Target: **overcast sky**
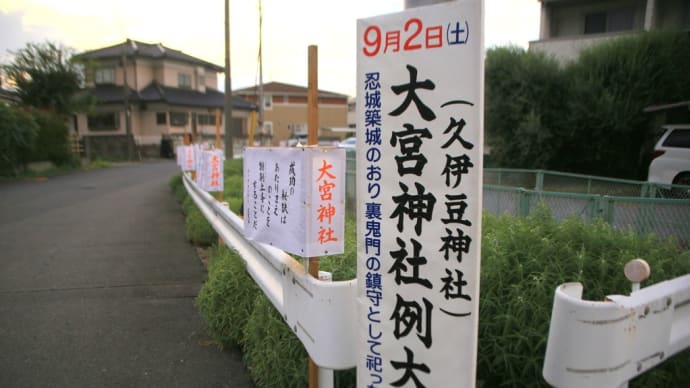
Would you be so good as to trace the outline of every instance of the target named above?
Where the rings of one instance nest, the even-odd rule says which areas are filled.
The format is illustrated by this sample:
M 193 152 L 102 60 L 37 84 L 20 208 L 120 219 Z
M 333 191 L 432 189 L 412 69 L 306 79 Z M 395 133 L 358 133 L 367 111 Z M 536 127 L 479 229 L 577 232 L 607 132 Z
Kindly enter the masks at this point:
M 0 0 L 0 62 L 7 62 L 9 58 L 8 50 L 16 51 L 29 42 L 57 41 L 80 52 L 120 43 L 128 38 L 149 43 L 162 43 L 166 46 L 223 66 L 224 62 L 224 0 L 197 0 L 186 2 L 161 0 Z M 319 45 L 319 88 L 353 96 L 355 92 L 356 40 L 356 19 L 401 11 L 404 7 L 404 0 L 263 0 L 263 65 L 264 82 L 275 81 L 307 86 L 307 47 L 312 44 Z M 539 0 L 485 0 L 485 47 L 501 46 L 512 44 L 527 48 L 529 41 L 539 39 Z M 232 88 L 236 89 L 255 85 L 258 81 L 258 0 L 231 0 L 231 58 Z

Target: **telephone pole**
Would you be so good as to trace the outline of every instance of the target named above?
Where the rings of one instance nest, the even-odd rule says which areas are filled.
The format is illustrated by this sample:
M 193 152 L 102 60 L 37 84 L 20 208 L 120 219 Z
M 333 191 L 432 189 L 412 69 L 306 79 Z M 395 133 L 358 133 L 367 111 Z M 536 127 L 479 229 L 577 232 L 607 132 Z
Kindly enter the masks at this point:
M 224 141 L 225 149 L 225 155 L 226 159 L 233 159 L 234 155 L 233 150 L 232 125 L 232 97 L 231 74 L 230 49 L 230 7 L 229 0 L 225 0 L 225 90 L 224 107 L 225 119 L 224 123 L 225 137 Z

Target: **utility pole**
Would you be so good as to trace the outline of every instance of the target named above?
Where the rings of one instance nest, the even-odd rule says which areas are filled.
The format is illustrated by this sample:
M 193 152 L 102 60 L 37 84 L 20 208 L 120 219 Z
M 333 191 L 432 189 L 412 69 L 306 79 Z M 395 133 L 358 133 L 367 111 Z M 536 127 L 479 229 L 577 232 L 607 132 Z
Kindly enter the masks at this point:
M 259 52 L 258 56 L 259 62 L 259 99 L 258 97 L 259 113 L 258 126 L 261 130 L 261 145 L 264 145 L 264 108 L 265 104 L 264 99 L 263 74 L 263 65 L 262 42 L 262 21 L 263 17 L 262 2 L 263 1 L 259 0 Z M 254 146 L 251 143 L 250 146 Z M 272 143 L 272 137 L 271 140 Z
M 234 158 L 233 147 L 233 142 L 231 126 L 232 120 L 232 97 L 231 74 L 230 47 L 230 7 L 229 0 L 225 0 L 225 96 L 224 100 L 225 120 L 224 126 L 225 134 L 224 144 L 225 146 L 225 157 L 229 160 Z
M 133 141 L 132 137 L 131 124 L 131 116 L 129 100 L 129 90 L 127 80 L 127 60 L 126 53 L 127 47 L 130 41 L 127 38 L 123 45 L 122 54 L 123 78 L 123 92 L 124 104 L 125 122 L 126 130 L 127 152 L 127 157 L 128 161 L 132 161 L 133 155 L 132 143 Z

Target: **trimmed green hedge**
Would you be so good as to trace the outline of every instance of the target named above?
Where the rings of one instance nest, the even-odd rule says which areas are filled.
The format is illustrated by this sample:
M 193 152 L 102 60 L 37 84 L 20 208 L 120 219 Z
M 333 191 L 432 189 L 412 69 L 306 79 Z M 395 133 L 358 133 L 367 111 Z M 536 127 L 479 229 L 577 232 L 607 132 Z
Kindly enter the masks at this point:
M 168 183 L 176 198 L 181 204 L 185 215 L 186 225 L 186 234 L 189 241 L 198 246 L 210 246 L 217 242 L 218 237 L 217 234 L 194 203 L 187 193 L 182 180 L 182 174 L 180 173 L 172 177 Z
M 649 285 L 690 273 L 690 252 L 684 251 L 673 241 L 660 241 L 652 236 L 642 237 L 630 232 L 617 231 L 604 222 L 587 223 L 575 218 L 557 222 L 544 210 L 530 217 L 497 217 L 485 213 L 483 229 L 479 328 L 478 381 L 486 387 L 548 386 L 541 376 L 555 288 L 565 282 L 580 282 L 584 285 L 583 300 L 602 300 L 606 295 L 630 293 L 631 285 L 624 276 L 623 267 L 627 261 L 639 257 L 648 261 L 652 269 L 652 276 L 643 286 Z M 657 387 L 680 386 L 690 378 L 690 352 L 686 351 L 631 383 L 631 387 Z
M 209 273 L 207 281 L 197 297 L 196 303 L 206 323 L 210 335 L 220 348 L 240 348 L 244 342 L 244 328 L 254 308 L 254 301 L 260 290 L 246 272 L 244 263 L 237 252 L 222 245 L 213 247 L 209 260 Z

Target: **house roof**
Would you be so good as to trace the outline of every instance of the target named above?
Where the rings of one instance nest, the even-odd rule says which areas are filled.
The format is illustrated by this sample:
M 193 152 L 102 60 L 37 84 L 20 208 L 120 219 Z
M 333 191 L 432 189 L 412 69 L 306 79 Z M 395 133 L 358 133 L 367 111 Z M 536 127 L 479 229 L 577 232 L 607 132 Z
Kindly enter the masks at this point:
M 194 90 L 166 87 L 154 82 L 139 92 L 130 89 L 130 93 L 129 98 L 131 102 L 157 102 L 166 103 L 171 105 L 212 108 L 224 108 L 225 93 L 219 91 L 210 89 L 204 93 Z M 124 91 L 121 86 L 111 85 L 97 85 L 96 87 L 86 90 L 91 94 L 101 103 L 111 103 L 124 101 Z M 239 97 L 233 96 L 232 101 L 232 105 L 233 109 L 244 110 L 258 110 L 256 104 L 251 103 Z
M 306 87 L 277 82 L 270 82 L 263 85 L 263 89 L 264 93 L 274 94 L 306 96 L 308 93 L 308 88 Z M 244 88 L 233 91 L 234 94 L 245 95 L 258 95 L 259 91 L 257 86 Z M 321 90 L 318 90 L 319 97 L 349 98 L 347 95 L 338 93 Z
M 169 48 L 160 43 L 153 44 L 127 39 L 126 41 L 115 45 L 89 51 L 76 55 L 75 58 L 80 59 L 92 59 L 96 60 L 111 59 L 118 59 L 122 57 L 123 53 L 130 57 L 139 58 L 162 59 L 169 59 L 184 62 L 203 67 L 220 72 L 224 72 L 224 67 L 203 60 L 184 53 L 181 51 Z
M 84 92 L 91 94 L 99 103 L 111 103 L 120 102 L 124 101 L 124 91 L 123 87 L 111 84 L 104 84 L 102 85 L 98 85 L 95 87 L 84 90 Z M 131 102 L 139 101 L 139 97 L 133 89 L 129 88 L 129 98 Z
M 666 110 L 687 107 L 690 111 L 690 100 L 686 101 L 682 101 L 674 103 L 654 105 L 643 108 L 643 112 L 648 113 Z
M 5 101 L 14 103 L 18 103 L 20 100 L 19 96 L 14 92 L 9 90 L 1 89 L 0 90 L 0 101 Z

